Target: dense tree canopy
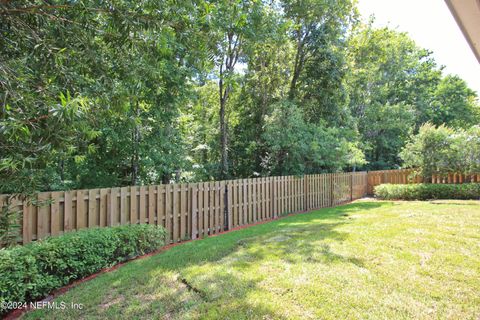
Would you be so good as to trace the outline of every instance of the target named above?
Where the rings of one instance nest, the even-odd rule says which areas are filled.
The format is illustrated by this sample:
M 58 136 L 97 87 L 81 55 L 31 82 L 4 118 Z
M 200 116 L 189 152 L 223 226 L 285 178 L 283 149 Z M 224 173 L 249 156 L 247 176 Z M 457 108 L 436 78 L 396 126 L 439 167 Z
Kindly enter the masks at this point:
M 478 96 L 458 76 L 444 75 L 429 51 L 420 48 L 405 34 L 389 29 L 376 29 L 361 22 L 353 0 L 277 0 L 271 1 L 253 0 L 109 1 L 81 0 L 73 2 L 15 1 L 0 1 L 0 193 L 116 186 L 169 182 L 176 180 L 193 181 L 231 177 L 248 177 L 277 174 L 298 174 L 368 168 L 396 168 L 407 158 L 398 155 L 409 139 L 425 122 L 465 129 L 480 122 Z
M 350 39 L 350 50 L 348 86 L 350 90 L 350 110 L 358 125 L 358 129 L 365 147 L 367 158 L 372 168 L 383 168 L 401 165 L 397 153 L 403 145 L 411 130 L 415 130 L 420 125 L 429 120 L 431 115 L 430 110 L 435 90 L 441 78 L 441 72 L 428 51 L 418 48 L 414 42 L 405 34 L 388 29 L 374 29 L 367 25 L 358 27 L 353 33 Z

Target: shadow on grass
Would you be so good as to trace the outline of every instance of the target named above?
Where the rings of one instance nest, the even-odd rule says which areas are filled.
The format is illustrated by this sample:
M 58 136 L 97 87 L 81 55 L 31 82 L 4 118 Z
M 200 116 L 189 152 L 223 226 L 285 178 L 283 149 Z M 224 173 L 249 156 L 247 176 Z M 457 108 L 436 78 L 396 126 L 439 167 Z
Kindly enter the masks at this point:
M 336 230 L 341 226 L 352 222 L 347 218 L 349 214 L 382 207 L 393 206 L 391 202 L 359 202 L 332 208 L 327 208 L 308 213 L 291 216 L 265 224 L 181 245 L 145 261 L 140 261 L 136 267 L 153 277 L 160 272 L 178 272 L 193 294 L 203 301 L 199 307 L 203 315 L 208 311 L 208 317 L 224 317 L 233 312 L 246 316 L 283 318 L 282 314 L 269 305 L 253 304 L 249 298 L 255 291 L 264 290 L 258 287 L 262 277 L 251 276 L 258 271 L 259 265 L 265 265 L 276 260 L 281 260 L 285 264 L 296 265 L 304 263 L 330 264 L 347 263 L 360 267 L 364 267 L 364 261 L 355 257 L 342 255 L 333 251 L 329 242 L 341 242 L 348 238 L 348 233 Z
M 428 204 L 441 205 L 449 205 L 468 206 L 479 206 L 480 204 L 480 200 L 431 200 L 426 202 L 430 203 Z
M 217 260 L 233 252 L 243 243 L 254 241 L 257 239 L 266 239 L 277 236 L 281 234 L 297 234 L 302 237 L 308 237 L 313 234 L 320 240 L 329 238 L 336 240 L 344 240 L 348 235 L 335 231 L 335 228 L 351 221 L 347 219 L 350 214 L 382 207 L 389 207 L 395 205 L 391 202 L 357 202 L 332 208 L 325 208 L 306 213 L 297 214 L 263 224 L 250 227 L 213 237 L 209 237 L 201 240 L 185 243 L 153 257 L 141 263 L 146 263 L 152 260 L 162 260 L 159 266 L 168 269 L 176 269 L 186 267 L 195 264 L 203 263 Z M 303 244 L 305 247 L 309 244 Z
M 396 205 L 392 202 L 388 201 L 378 201 L 374 200 L 376 201 L 359 201 L 349 204 L 338 206 L 330 209 L 335 212 L 340 211 L 349 212 L 356 211 L 360 211 L 373 209 L 380 208 L 390 207 Z

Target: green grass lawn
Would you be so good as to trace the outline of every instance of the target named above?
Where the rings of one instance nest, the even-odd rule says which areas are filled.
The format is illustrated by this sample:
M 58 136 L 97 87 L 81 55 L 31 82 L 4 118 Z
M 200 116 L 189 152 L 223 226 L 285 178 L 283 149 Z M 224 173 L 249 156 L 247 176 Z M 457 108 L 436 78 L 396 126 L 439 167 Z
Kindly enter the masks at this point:
M 400 202 L 358 201 L 348 205 L 292 216 L 265 224 L 181 245 L 155 256 L 131 262 L 113 272 L 107 273 L 76 287 L 55 300 L 83 304 L 83 310 L 37 310 L 26 314 L 25 318 L 76 319 L 106 318 L 189 319 L 389 319 L 480 319 L 480 203 L 476 201 Z

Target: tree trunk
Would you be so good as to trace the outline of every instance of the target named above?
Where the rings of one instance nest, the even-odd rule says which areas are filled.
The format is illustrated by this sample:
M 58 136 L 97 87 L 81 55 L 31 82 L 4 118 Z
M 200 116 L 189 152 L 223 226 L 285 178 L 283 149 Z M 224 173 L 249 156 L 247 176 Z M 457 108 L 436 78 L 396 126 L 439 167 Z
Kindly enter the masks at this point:
M 62 160 L 64 159 L 60 160 L 59 166 L 60 172 L 60 178 L 62 183 L 64 182 L 65 178 L 64 160 Z
M 296 94 L 297 83 L 304 65 L 305 61 L 304 42 L 308 34 L 308 28 L 303 35 L 302 31 L 298 31 L 297 38 L 297 47 L 295 55 L 294 68 L 292 78 L 290 85 L 289 94 L 289 99 L 294 99 Z
M 219 89 L 219 94 L 220 110 L 219 110 L 220 126 L 221 162 L 220 177 L 222 179 L 227 179 L 229 175 L 228 142 L 228 121 L 226 117 L 226 106 L 231 87 L 228 83 L 225 86 L 224 79 L 232 75 L 241 50 L 241 38 L 239 35 L 235 36 L 235 32 L 231 31 L 226 35 L 227 39 L 227 49 L 223 58 L 220 66 Z
M 207 145 L 208 141 L 207 140 L 206 126 L 205 124 L 207 123 L 206 106 L 204 105 L 202 105 L 202 143 L 205 145 Z M 208 155 L 207 148 L 203 148 L 202 151 L 202 156 L 201 156 L 203 165 L 204 164 L 207 164 L 208 160 Z
M 170 175 L 166 173 L 163 173 L 162 176 L 162 184 L 169 184 L 170 182 Z
M 133 130 L 132 137 L 132 148 L 131 171 L 131 184 L 133 185 L 137 185 L 138 183 L 139 159 L 139 142 L 140 138 L 139 127 L 137 123 L 135 123 L 134 132 Z M 137 118 L 139 116 L 139 112 L 138 103 L 136 103 L 135 108 L 135 114 Z
M 228 136 L 226 120 L 225 115 L 226 99 L 220 97 L 220 109 L 219 113 L 220 119 L 220 126 L 221 160 L 221 165 L 220 178 L 225 180 L 228 176 Z
M 293 100 L 295 97 L 297 83 L 299 76 L 299 71 L 297 68 L 294 72 L 290 86 L 289 95 L 289 99 Z

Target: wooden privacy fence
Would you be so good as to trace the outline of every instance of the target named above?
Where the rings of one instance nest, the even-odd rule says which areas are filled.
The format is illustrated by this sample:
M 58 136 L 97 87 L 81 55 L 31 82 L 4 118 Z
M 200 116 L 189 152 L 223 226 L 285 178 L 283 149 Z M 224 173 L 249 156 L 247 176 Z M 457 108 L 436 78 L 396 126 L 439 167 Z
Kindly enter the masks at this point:
M 410 169 L 402 169 L 398 170 L 391 170 L 369 171 L 368 174 L 368 194 L 372 196 L 375 186 L 386 183 L 395 184 L 422 183 L 423 181 L 422 177 L 413 175 L 414 170 Z M 470 175 L 449 173 L 445 175 L 432 175 L 430 183 L 439 184 L 451 183 L 456 184 L 470 182 L 480 182 L 480 174 L 476 174 Z
M 389 170 L 369 171 L 367 175 L 368 184 L 368 188 L 367 192 L 369 195 L 373 195 L 375 186 L 386 183 L 396 184 L 419 183 L 422 181 L 418 176 L 414 178 L 412 174 L 414 170 L 408 169 L 401 169 L 399 170 Z
M 244 225 L 275 218 L 281 215 L 337 205 L 366 196 L 367 190 L 367 172 L 362 172 L 350 173 L 320 174 L 300 177 L 290 176 L 257 178 L 184 184 L 174 184 L 52 192 L 42 192 L 37 195 L 38 199 L 43 205 L 30 205 L 14 199 L 11 205 L 22 212 L 22 240 L 24 244 L 50 235 L 55 236 L 66 232 L 85 228 L 144 223 L 160 225 L 166 228 L 172 242 L 203 237 Z

